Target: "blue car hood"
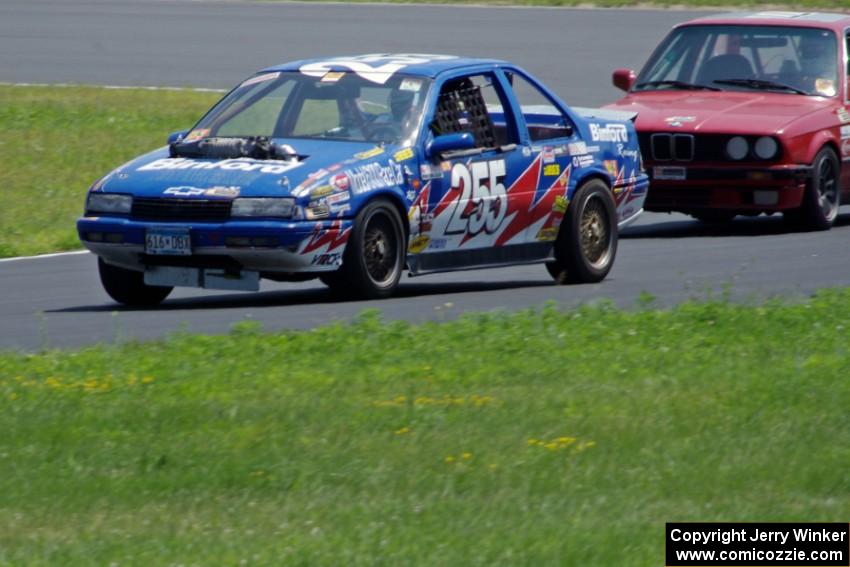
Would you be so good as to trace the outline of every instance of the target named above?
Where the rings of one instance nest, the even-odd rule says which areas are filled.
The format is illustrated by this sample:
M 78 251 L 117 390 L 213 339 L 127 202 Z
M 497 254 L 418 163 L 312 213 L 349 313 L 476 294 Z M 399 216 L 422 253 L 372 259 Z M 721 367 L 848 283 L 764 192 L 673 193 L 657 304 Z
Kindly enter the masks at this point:
M 386 161 L 398 147 L 392 146 L 380 147 L 368 142 L 355 142 L 295 139 L 275 139 L 276 143 L 288 143 L 303 158 L 296 162 L 276 160 L 256 160 L 247 158 L 229 159 L 170 158 L 168 148 L 164 147 L 139 157 L 113 171 L 97 188 L 102 191 L 131 194 L 140 197 L 178 196 L 182 197 L 221 196 L 240 196 L 244 197 L 297 195 L 300 189 L 318 183 L 330 173 L 374 161 Z M 215 188 L 219 193 L 206 191 Z

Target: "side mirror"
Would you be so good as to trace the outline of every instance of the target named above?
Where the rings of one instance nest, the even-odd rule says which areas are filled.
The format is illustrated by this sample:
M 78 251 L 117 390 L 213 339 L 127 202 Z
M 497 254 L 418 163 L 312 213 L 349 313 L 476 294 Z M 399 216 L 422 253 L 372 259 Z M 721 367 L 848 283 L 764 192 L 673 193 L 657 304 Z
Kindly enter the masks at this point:
M 446 152 L 467 150 L 475 148 L 475 141 L 472 134 L 467 132 L 463 133 L 456 133 L 437 136 L 427 145 L 425 152 L 427 158 L 430 159 Z
M 189 130 L 180 131 L 171 133 L 168 137 L 167 144 L 169 145 L 180 142 L 185 137 Z
M 614 71 L 612 77 L 612 81 L 613 85 L 622 90 L 628 92 L 632 87 L 636 81 L 636 75 L 633 70 L 621 68 Z

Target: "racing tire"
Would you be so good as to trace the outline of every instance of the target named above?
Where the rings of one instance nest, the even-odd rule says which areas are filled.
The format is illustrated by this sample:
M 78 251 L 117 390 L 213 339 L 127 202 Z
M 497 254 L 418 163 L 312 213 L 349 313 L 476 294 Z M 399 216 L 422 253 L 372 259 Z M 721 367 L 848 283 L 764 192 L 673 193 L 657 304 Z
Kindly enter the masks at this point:
M 837 219 L 840 203 L 840 163 L 834 151 L 829 148 L 823 148 L 817 154 L 812 165 L 812 174 L 803 196 L 802 204 L 798 209 L 784 212 L 784 217 L 796 228 L 806 231 L 814 231 L 829 230 Z
M 557 284 L 578 283 L 595 283 L 604 279 L 612 268 L 616 254 L 618 238 L 616 207 L 610 190 L 604 182 L 598 179 L 593 179 L 584 184 L 577 190 L 561 225 L 555 245 L 555 261 L 546 263 L 547 269 Z
M 404 227 L 398 212 L 392 204 L 382 199 L 368 203 L 360 212 L 355 219 L 344 254 L 341 268 L 335 272 L 320 275 L 321 281 L 330 287 L 333 292 L 344 296 L 368 299 L 375 299 L 388 297 L 394 292 L 402 275 L 406 254 L 406 243 Z
M 102 258 L 98 258 L 98 268 L 101 282 L 104 289 L 110 297 L 119 303 L 131 306 L 152 306 L 161 303 L 172 291 L 174 287 L 154 286 L 144 284 L 144 273 L 123 268 L 106 263 Z

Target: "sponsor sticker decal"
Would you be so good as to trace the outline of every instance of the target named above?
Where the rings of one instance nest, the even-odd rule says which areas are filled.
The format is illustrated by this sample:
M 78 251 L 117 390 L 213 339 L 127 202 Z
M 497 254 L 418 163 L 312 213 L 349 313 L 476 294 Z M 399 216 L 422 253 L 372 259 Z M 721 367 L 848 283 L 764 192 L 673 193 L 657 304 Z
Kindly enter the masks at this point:
M 428 247 L 430 240 L 430 236 L 426 234 L 420 234 L 412 239 L 409 245 L 408 250 L 410 253 L 415 254 L 421 253 L 423 251 Z
M 836 111 L 837 115 L 842 123 L 850 123 L 850 113 L 847 109 L 843 107 L 839 107 Z
M 539 241 L 552 241 L 556 240 L 558 231 L 557 227 L 547 227 L 545 228 L 541 228 L 537 234 L 535 238 Z
M 413 92 L 417 92 L 421 89 L 422 83 L 421 79 L 408 78 L 404 78 L 399 86 L 399 90 Z
M 348 191 L 350 187 L 350 181 L 347 175 L 343 174 L 337 174 L 333 176 L 329 179 L 329 183 L 338 191 Z
M 360 160 L 367 159 L 380 155 L 384 153 L 384 148 L 376 146 L 372 149 L 354 154 L 354 157 Z
M 593 141 L 606 142 L 628 142 L 628 130 L 624 124 L 616 124 L 611 123 L 603 125 L 595 124 L 590 124 L 590 130 Z
M 558 213 L 565 213 L 567 209 L 569 201 L 565 196 L 558 195 L 555 198 L 552 208 L 553 212 Z
M 554 163 L 545 166 L 543 170 L 543 176 L 555 176 L 560 175 L 561 171 L 560 164 Z
M 270 174 L 282 174 L 303 164 L 296 161 L 271 164 L 267 161 L 254 160 L 242 158 L 217 161 L 206 161 L 183 158 L 161 158 L 138 168 L 137 171 L 182 170 L 218 170 L 231 171 L 254 172 Z
M 372 163 L 354 168 L 355 169 L 346 172 L 350 180 L 352 192 L 357 195 L 365 193 L 376 189 L 396 186 L 404 183 L 402 166 L 390 160 L 386 166 L 382 166 L 377 163 Z
M 815 82 L 815 89 L 818 93 L 822 95 L 831 97 L 837 94 L 835 83 L 833 80 L 826 78 L 817 78 Z
M 574 155 L 584 155 L 588 153 L 588 150 L 585 142 L 581 141 L 582 142 L 576 142 L 568 144 L 568 150 L 569 154 Z
M 219 186 L 210 188 L 205 191 L 205 196 L 219 197 L 226 198 L 233 198 L 237 197 L 240 193 L 240 187 L 236 186 Z
M 420 165 L 420 175 L 422 179 L 426 181 L 442 177 L 442 172 L 439 167 L 433 166 L 429 163 L 425 163 Z
M 210 129 L 197 129 L 189 132 L 183 141 L 188 142 L 199 140 L 204 138 L 208 136 L 210 132 Z
M 334 190 L 331 185 L 324 185 L 315 188 L 310 191 L 310 199 L 318 199 L 330 195 Z
M 321 78 L 321 82 L 328 83 L 332 83 L 338 81 L 345 76 L 345 72 L 339 72 L 329 71 Z
M 583 168 L 593 166 L 594 160 L 591 155 L 581 155 L 579 156 L 573 156 L 572 159 L 573 167 L 578 168 Z
M 691 123 L 696 120 L 696 116 L 672 116 L 665 119 L 665 121 L 669 126 L 674 127 L 682 127 L 684 123 Z
M 428 246 L 428 250 L 441 250 L 446 248 L 447 242 L 447 238 L 436 238 L 431 240 Z
M 850 125 L 844 125 L 840 127 L 840 136 L 842 140 L 849 139 L 850 137 Z
M 410 159 L 414 157 L 414 153 L 412 148 L 405 148 L 395 153 L 393 157 L 394 157 L 395 161 L 400 162 Z

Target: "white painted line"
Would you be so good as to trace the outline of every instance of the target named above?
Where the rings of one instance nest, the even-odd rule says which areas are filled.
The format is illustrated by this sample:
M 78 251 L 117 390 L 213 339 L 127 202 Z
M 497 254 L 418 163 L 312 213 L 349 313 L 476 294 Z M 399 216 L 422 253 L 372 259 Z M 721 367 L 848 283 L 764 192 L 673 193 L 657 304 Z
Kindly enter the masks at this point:
M 53 253 L 31 256 L 26 256 L 6 258 L 0 258 L 0 262 L 8 262 L 26 260 L 30 260 L 66 256 L 75 255 L 90 254 L 89 250 L 80 250 L 76 251 L 64 252 L 57 253 Z
M 218 93 L 227 93 L 228 89 L 200 88 L 160 86 L 143 86 L 121 85 L 99 85 L 81 84 L 59 83 L 54 84 L 46 83 L 18 83 L 0 82 L 0 86 L 23 87 L 49 87 L 72 88 L 76 87 L 93 88 L 100 88 L 110 90 L 133 90 L 164 91 Z

